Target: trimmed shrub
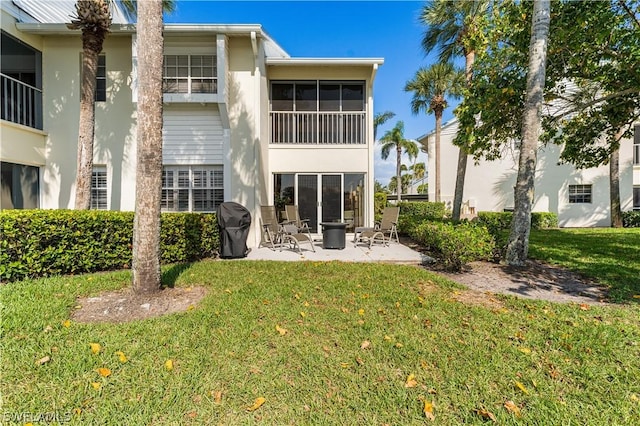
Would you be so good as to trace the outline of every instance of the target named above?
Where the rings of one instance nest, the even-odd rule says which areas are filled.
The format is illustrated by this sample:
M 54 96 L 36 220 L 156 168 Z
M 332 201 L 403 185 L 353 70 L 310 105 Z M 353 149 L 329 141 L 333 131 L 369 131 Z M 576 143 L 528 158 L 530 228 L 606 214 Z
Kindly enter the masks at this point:
M 445 217 L 445 204 L 441 202 L 399 202 L 400 211 L 399 224 L 398 228 L 399 232 L 406 234 L 410 233 L 411 229 L 426 220 L 443 220 Z
M 376 192 L 374 195 L 374 220 L 377 221 L 381 220 L 384 208 L 387 206 L 387 194 L 383 192 Z
M 556 213 L 544 212 L 532 212 L 531 223 L 531 229 L 537 229 L 535 230 L 558 228 L 558 216 Z
M 623 224 L 624 228 L 635 228 L 640 227 L 640 211 L 624 211 L 626 212 L 622 212 Z
M 501 230 L 509 230 L 511 226 L 511 221 L 513 216 L 513 212 L 495 212 L 481 211 L 474 220 L 483 225 L 494 235 L 498 234 Z M 558 217 L 556 213 L 542 212 L 532 212 L 531 219 L 531 229 L 541 229 L 558 228 Z
M 486 227 L 468 222 L 461 222 L 457 224 L 439 221 L 424 221 L 409 231 L 410 236 L 438 255 L 446 269 L 460 271 L 463 265 L 471 261 L 491 259 L 495 249 L 494 240 Z
M 0 213 L 0 281 L 8 281 L 63 274 L 71 274 L 128 268 L 132 262 L 133 212 L 102 211 L 88 210 L 84 211 L 64 210 L 6 210 Z M 206 215 L 191 213 L 166 213 L 161 215 L 161 262 L 166 263 L 191 261 L 216 254 L 219 238 L 215 214 Z

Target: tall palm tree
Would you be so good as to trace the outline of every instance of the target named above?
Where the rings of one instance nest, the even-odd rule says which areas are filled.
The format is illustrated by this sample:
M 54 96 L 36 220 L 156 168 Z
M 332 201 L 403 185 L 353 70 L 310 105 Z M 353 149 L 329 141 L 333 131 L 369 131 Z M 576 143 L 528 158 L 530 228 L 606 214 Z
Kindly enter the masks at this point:
M 375 114 L 373 122 L 374 128 L 374 140 L 377 140 L 377 132 L 378 128 L 390 119 L 394 117 L 395 113 L 390 111 L 386 111 L 384 112 Z
M 426 174 L 426 167 L 424 162 L 419 162 L 421 163 L 415 163 L 409 168 L 411 169 L 413 173 L 412 177 L 414 182 L 417 182 L 424 178 Z
M 532 20 L 526 95 L 523 111 L 522 128 L 522 141 L 520 149 L 519 165 L 516 183 L 514 191 L 514 212 L 508 244 L 505 258 L 508 264 L 514 266 L 522 266 L 527 258 L 531 219 L 531 213 L 534 196 L 534 181 L 537 158 L 538 143 L 541 126 L 541 115 L 546 69 L 546 62 L 551 10 L 550 0 L 534 0 Z
M 111 8 L 115 7 L 116 0 L 77 0 L 75 7 L 75 13 L 68 28 L 81 30 L 83 51 L 82 60 L 82 74 L 80 108 L 75 198 L 75 209 L 90 209 L 91 180 L 93 167 L 93 150 L 95 131 L 95 106 L 96 76 L 98 65 L 98 57 L 101 52 L 112 22 Z M 137 3 L 135 0 L 120 0 L 121 3 L 130 17 L 134 17 Z M 176 3 L 172 0 L 164 0 L 162 4 L 163 10 L 169 12 L 174 10 Z
M 423 8 L 420 18 L 421 22 L 427 26 L 422 42 L 422 47 L 427 54 L 435 48 L 440 47 L 439 57 L 442 62 L 447 62 L 454 57 L 464 56 L 465 60 L 465 76 L 468 85 L 472 79 L 472 68 L 475 58 L 476 51 L 483 48 L 483 40 L 482 33 L 483 21 L 486 19 L 490 4 L 490 0 L 434 0 L 427 3 Z M 467 163 L 467 152 L 460 146 L 452 215 L 454 220 L 459 220 L 462 202 Z
M 417 71 L 413 79 L 406 83 L 404 90 L 408 92 L 413 92 L 411 107 L 413 114 L 417 114 L 421 111 L 428 113 L 434 113 L 436 121 L 435 134 L 435 202 L 441 202 L 440 143 L 443 111 L 447 106 L 447 96 L 456 98 L 460 96 L 464 82 L 464 74 L 450 63 L 436 63 L 428 68 L 422 68 Z
M 402 168 L 402 158 L 403 152 L 407 154 L 410 160 L 416 158 L 419 152 L 417 142 L 404 138 L 404 125 L 403 121 L 398 121 L 394 128 L 386 132 L 380 140 L 382 145 L 381 154 L 382 159 L 385 160 L 389 157 L 391 150 L 394 149 L 396 153 L 396 188 L 399 188 L 397 192 L 397 200 L 401 202 L 402 182 L 401 172 Z
M 138 58 L 139 96 L 137 108 L 137 143 L 136 194 L 134 224 L 132 269 L 133 275 L 133 290 L 137 293 L 147 293 L 159 290 L 161 281 L 160 262 L 160 221 L 162 174 L 162 107 L 163 93 L 162 89 L 163 37 L 162 0 L 145 0 L 139 3 L 138 12 Z

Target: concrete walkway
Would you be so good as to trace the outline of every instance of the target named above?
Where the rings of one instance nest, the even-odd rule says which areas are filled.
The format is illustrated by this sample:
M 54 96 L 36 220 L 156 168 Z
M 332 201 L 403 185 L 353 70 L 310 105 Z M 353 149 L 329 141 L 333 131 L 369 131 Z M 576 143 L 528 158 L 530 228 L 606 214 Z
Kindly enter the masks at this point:
M 253 248 L 245 259 L 254 260 L 299 261 L 301 260 L 314 261 L 372 262 L 408 264 L 421 264 L 427 260 L 423 255 L 401 244 L 393 242 L 386 246 L 376 243 L 370 250 L 368 244 L 361 243 L 356 246 L 353 242 L 353 234 L 347 234 L 345 249 L 322 249 L 322 235 L 313 235 L 315 252 L 312 251 L 309 243 L 302 243 L 301 248 L 301 254 L 287 246 L 280 251 L 279 247 L 274 250 L 265 246 Z

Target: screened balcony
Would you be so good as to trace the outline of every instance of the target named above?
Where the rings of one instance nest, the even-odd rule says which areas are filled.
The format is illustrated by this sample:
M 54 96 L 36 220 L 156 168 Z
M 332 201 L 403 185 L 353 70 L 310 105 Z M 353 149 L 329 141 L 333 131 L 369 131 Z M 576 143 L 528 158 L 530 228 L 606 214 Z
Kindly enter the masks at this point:
M 357 81 L 297 81 L 293 82 L 271 82 L 270 143 L 275 144 L 353 145 L 366 144 L 367 136 L 364 83 Z

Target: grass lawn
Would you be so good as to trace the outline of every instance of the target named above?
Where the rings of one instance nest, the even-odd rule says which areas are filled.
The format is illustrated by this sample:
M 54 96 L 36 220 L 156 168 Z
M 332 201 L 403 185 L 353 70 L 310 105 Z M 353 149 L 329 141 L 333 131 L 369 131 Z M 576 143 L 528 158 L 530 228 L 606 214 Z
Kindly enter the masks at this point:
M 614 302 L 627 301 L 640 302 L 640 244 L 640 228 L 603 228 L 569 229 L 557 229 L 532 231 L 530 238 L 530 256 L 554 264 L 565 266 L 586 276 L 597 279 L 601 283 L 607 285 L 610 290 L 610 297 Z
M 631 425 L 640 422 L 640 307 L 636 305 L 605 307 L 562 305 L 498 296 L 477 295 L 487 303 L 477 305 L 457 301 L 463 289 L 420 268 L 408 266 L 303 262 L 206 261 L 166 270 L 169 283 L 178 287 L 205 286 L 209 293 L 198 306 L 183 313 L 126 324 L 83 324 L 68 320 L 79 296 L 130 286 L 129 271 L 19 282 L 0 287 L 2 306 L 2 359 L 0 375 L 3 420 L 8 423 L 23 413 L 54 413 L 74 424 L 129 425 L 305 424 L 316 425 L 419 425 L 428 423 L 424 402 L 433 407 L 434 425 L 486 424 L 491 415 L 502 425 Z M 262 396 L 264 404 L 253 412 L 246 409 Z

